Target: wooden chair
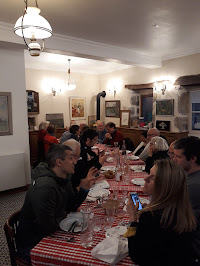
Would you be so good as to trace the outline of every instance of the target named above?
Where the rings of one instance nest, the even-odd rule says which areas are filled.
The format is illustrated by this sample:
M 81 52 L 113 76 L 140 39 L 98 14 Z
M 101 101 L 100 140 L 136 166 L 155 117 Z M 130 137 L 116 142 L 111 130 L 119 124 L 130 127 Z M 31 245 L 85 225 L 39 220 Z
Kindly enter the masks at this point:
M 17 265 L 21 266 L 25 266 L 30 265 L 30 264 L 24 261 L 20 258 L 17 256 L 16 241 L 15 243 L 16 230 L 19 222 L 19 218 L 21 211 L 22 210 L 19 210 L 10 215 L 4 226 L 4 229 L 6 237 L 10 255 L 11 263 L 12 266 L 17 266 Z

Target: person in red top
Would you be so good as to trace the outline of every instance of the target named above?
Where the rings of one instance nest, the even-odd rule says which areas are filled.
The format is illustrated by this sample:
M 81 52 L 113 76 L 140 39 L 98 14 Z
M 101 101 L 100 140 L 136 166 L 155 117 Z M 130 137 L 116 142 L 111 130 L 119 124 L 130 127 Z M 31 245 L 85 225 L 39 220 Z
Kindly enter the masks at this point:
M 52 143 L 58 144 L 58 140 L 57 139 L 54 135 L 55 131 L 55 128 L 53 126 L 49 126 L 47 129 L 47 134 L 44 138 L 44 142 L 45 154 L 45 156 L 50 147 Z
M 114 145 L 114 142 L 118 142 L 118 145 L 121 147 L 123 143 L 123 139 L 124 139 L 122 134 L 117 130 L 116 129 L 116 125 L 112 122 L 110 122 L 106 124 L 106 129 L 108 133 L 105 134 L 105 137 L 104 144 L 111 145 L 115 146 Z

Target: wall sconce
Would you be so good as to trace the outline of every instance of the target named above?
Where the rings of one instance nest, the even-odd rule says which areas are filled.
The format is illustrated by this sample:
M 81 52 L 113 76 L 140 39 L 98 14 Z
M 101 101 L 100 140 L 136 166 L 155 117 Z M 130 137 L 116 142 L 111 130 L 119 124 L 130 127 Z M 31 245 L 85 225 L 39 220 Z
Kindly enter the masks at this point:
M 25 5 L 25 10 L 23 15 L 18 19 L 14 27 L 14 31 L 18 36 L 23 37 L 24 42 L 26 45 L 29 51 L 31 56 L 39 56 L 41 51 L 44 49 L 44 39 L 48 38 L 52 36 L 52 29 L 48 21 L 40 15 L 39 16 L 40 10 L 38 7 L 37 0 L 35 0 L 36 6 L 37 7 L 28 7 L 28 3 L 27 5 L 28 0 L 24 0 L 26 7 Z M 43 43 L 42 44 L 42 48 L 40 45 L 37 41 L 37 39 L 41 39 Z M 27 44 L 26 39 L 27 39 L 31 40 L 29 44 Z
M 57 95 L 55 94 L 58 94 L 62 91 L 60 90 L 62 89 L 52 88 L 52 95 L 55 96 Z
M 116 94 L 116 88 L 114 84 L 112 88 L 111 86 L 109 89 L 109 93 L 113 93 L 115 98 Z
M 170 83 L 170 81 L 166 81 L 168 80 L 164 81 L 159 81 L 154 83 L 154 88 L 156 92 L 160 92 L 161 90 L 162 94 L 163 95 L 164 95 L 166 91 L 167 87 Z

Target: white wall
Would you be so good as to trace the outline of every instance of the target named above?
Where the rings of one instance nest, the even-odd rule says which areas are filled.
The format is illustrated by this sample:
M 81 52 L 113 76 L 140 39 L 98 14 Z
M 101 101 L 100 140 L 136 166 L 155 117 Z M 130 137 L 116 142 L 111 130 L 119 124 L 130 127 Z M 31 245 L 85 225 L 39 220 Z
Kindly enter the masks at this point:
M 96 96 L 99 92 L 99 80 L 98 75 L 75 73 L 71 74 L 72 77 L 77 86 L 75 90 L 71 91 L 67 91 L 65 85 L 64 87 L 62 85 L 67 79 L 67 73 L 65 72 L 51 71 L 30 69 L 26 69 L 26 90 L 33 90 L 39 92 L 39 105 L 40 111 L 39 115 L 36 115 L 37 126 L 41 123 L 39 122 L 46 120 L 46 114 L 55 113 L 63 113 L 64 117 L 64 125 L 69 126 L 70 119 L 69 106 L 69 100 L 71 96 L 82 97 L 86 97 L 86 120 L 77 120 L 77 124 L 84 123 L 88 123 L 88 115 L 96 115 Z M 61 93 L 54 96 L 52 95 L 51 88 L 52 86 L 63 87 L 63 88 Z M 53 80 L 53 83 L 50 82 Z
M 123 87 L 127 84 L 144 84 L 153 82 L 161 80 L 169 80 L 173 83 L 178 77 L 186 75 L 193 75 L 200 74 L 199 61 L 200 63 L 200 54 L 196 54 L 192 55 L 174 59 L 163 61 L 163 66 L 160 68 L 150 69 L 138 67 L 127 69 L 120 71 L 116 71 L 108 74 L 104 74 L 99 76 L 100 82 L 100 89 L 106 91 L 107 95 L 103 100 L 121 100 L 121 109 L 127 110 L 131 108 L 131 97 L 134 92 Z M 176 117 L 188 117 L 178 113 L 178 96 L 180 96 L 181 91 L 177 90 L 177 88 L 173 87 L 163 96 L 161 92 L 154 95 L 154 99 L 174 99 L 175 103 L 174 108 L 174 117 L 155 117 L 155 120 L 162 120 L 160 119 L 171 121 L 171 131 L 175 132 L 179 132 L 179 129 L 174 125 L 174 121 Z M 108 86 L 110 82 L 116 80 L 120 81 L 121 84 L 119 88 L 115 97 L 109 91 Z M 111 119 L 106 117 L 104 118 L 105 113 L 104 110 L 104 102 L 102 110 L 102 118 L 107 124 Z M 120 119 L 118 118 L 112 118 L 113 122 L 119 127 Z M 155 114 L 155 102 L 152 109 Z
M 15 183 L 17 187 L 17 181 L 19 178 L 19 187 L 30 183 L 30 169 L 29 148 L 28 131 L 27 110 L 25 80 L 24 55 L 23 50 L 19 50 L 15 51 L 11 49 L 7 50 L 0 47 L 0 56 L 1 60 L 0 69 L 0 92 L 11 92 L 12 102 L 12 108 L 13 130 L 13 135 L 4 136 L 0 136 L 0 156 L 24 153 L 24 162 L 21 163 L 25 165 L 25 180 L 23 180 L 23 185 L 22 182 L 21 177 L 17 175 L 16 170 L 13 174 L 13 183 Z M 6 172 L 5 169 L 6 167 L 11 168 L 12 164 L 12 160 L 9 161 L 10 165 L 1 163 L 0 167 L 3 171 L 1 173 Z M 6 175 L 4 173 L 3 177 L 0 173 L 0 182 L 3 183 L 7 183 Z M 13 188 L 12 182 L 9 182 L 7 189 L 9 188 Z

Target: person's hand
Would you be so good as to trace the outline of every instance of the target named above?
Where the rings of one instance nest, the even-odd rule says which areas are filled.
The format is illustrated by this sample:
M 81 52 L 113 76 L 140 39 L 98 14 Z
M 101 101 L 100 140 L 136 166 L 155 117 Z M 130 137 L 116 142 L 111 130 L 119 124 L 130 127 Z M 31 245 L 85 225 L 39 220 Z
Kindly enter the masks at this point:
M 106 133 L 105 136 L 107 139 L 112 139 L 112 137 L 110 133 Z
M 86 178 L 82 179 L 79 185 L 79 189 L 81 187 L 86 190 L 89 190 L 92 185 L 96 182 L 97 178 L 95 177 L 99 172 L 99 170 L 97 168 L 93 167 L 91 168 L 89 169 L 91 170 L 89 170 L 87 175 Z
M 127 211 L 127 212 L 129 215 L 129 221 L 133 222 L 137 221 L 137 211 L 138 213 L 139 201 L 138 203 L 137 201 L 135 206 L 131 198 L 130 193 L 128 195 Z
M 108 154 L 101 156 L 101 153 L 99 156 L 99 162 L 102 166 L 106 160 L 110 155 Z

